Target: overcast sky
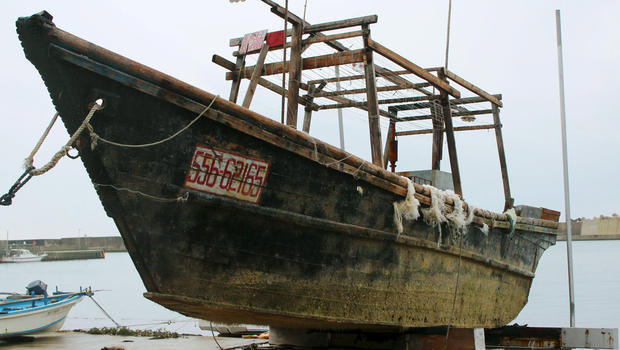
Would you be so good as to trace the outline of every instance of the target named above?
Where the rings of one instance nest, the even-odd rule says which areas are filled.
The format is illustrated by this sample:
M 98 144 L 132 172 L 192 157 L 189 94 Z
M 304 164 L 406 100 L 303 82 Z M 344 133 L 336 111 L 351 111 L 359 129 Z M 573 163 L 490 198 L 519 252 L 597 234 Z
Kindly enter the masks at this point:
M 526 204 L 564 211 L 555 22 L 555 8 L 562 11 L 572 217 L 591 217 L 619 212 L 620 189 L 618 185 L 620 137 L 615 81 L 620 81 L 620 1 L 476 1 L 453 0 L 450 48 L 450 69 L 489 92 L 503 94 L 502 123 L 512 194 L 518 204 Z M 281 30 L 282 20 L 270 13 L 269 7 L 257 0 L 235 3 L 224 0 L 207 1 L 141 2 L 108 0 L 104 2 L 34 1 L 23 2 L 7 1 L 0 2 L 0 43 L 2 66 L 0 70 L 0 97 L 3 103 L 0 118 L 0 147 L 2 154 L 0 173 L 0 193 L 5 193 L 23 171 L 22 164 L 55 112 L 47 91 L 34 67 L 25 59 L 15 31 L 15 19 L 46 9 L 53 15 L 57 26 L 94 43 L 171 75 L 213 93 L 228 97 L 229 83 L 224 80 L 224 70 L 210 61 L 213 53 L 232 59 L 228 39 L 263 29 Z M 65 158 L 52 171 L 31 181 L 17 195 L 12 206 L 0 208 L 0 238 L 8 231 L 11 239 L 119 235 L 112 221 L 106 216 L 81 162 Z M 379 22 L 371 26 L 373 38 L 423 67 L 442 66 L 444 61 L 447 12 L 447 1 L 346 1 L 308 0 L 306 20 L 316 23 L 373 14 L 378 14 Z M 504 199 L 493 131 L 478 131 L 456 136 L 465 199 L 476 206 L 501 212 Z M 422 138 L 426 145 L 408 144 L 402 137 L 398 170 L 430 169 L 430 137 Z M 367 123 L 359 112 L 347 111 L 345 117 L 348 150 L 367 158 Z M 311 134 L 338 145 L 336 113 L 322 114 L 314 119 Z M 69 137 L 60 122 L 35 159 L 35 165 L 42 165 Z M 271 97 L 260 97 L 251 107 L 273 119 L 279 119 L 279 103 Z M 291 9 L 301 16 L 304 0 L 291 0 Z M 441 168 L 449 171 L 447 152 Z M 258 96 L 267 95 L 259 89 Z

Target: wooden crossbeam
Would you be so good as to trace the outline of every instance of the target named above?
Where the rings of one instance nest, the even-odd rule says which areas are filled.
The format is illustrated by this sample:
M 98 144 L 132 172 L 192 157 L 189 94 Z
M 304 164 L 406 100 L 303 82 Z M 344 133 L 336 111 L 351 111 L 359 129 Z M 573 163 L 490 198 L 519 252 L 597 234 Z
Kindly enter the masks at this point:
M 434 76 L 424 69 L 417 65 L 411 62 L 380 44 L 369 38 L 368 46 L 376 52 L 395 63 L 408 70 L 419 77 L 427 81 L 437 88 L 457 98 L 460 98 L 460 92 L 452 87 L 446 82 Z
M 492 114 L 492 109 L 487 109 L 483 110 L 478 110 L 472 111 L 468 110 L 456 112 L 451 113 L 452 117 L 459 117 L 473 115 L 477 115 Z M 404 117 L 397 118 L 396 121 L 400 122 L 415 121 L 432 119 L 432 114 L 428 115 Z M 325 107 L 319 107 L 322 109 Z
M 495 129 L 495 124 L 489 124 L 487 125 L 466 126 L 462 127 L 454 127 L 452 131 L 467 131 L 476 130 Z M 429 134 L 433 133 L 433 129 L 425 129 L 421 130 L 417 130 L 405 131 L 396 132 L 395 136 L 421 135 L 419 134 Z M 445 132 L 445 128 L 441 130 Z
M 308 84 L 317 84 L 322 81 L 326 81 L 328 83 L 340 81 L 340 82 L 345 81 L 360 80 L 365 79 L 365 75 L 356 75 L 341 77 L 337 78 L 337 77 L 323 79 L 311 80 L 308 81 Z M 388 74 L 386 69 L 382 73 L 376 71 L 376 76 L 381 77 L 389 75 L 399 75 L 412 74 L 406 70 L 392 71 Z M 412 84 L 414 83 L 409 83 Z
M 346 28 L 361 25 L 359 26 L 363 26 L 375 23 L 379 20 L 377 15 L 369 15 L 371 16 L 366 16 L 348 19 L 311 25 L 304 27 L 304 34 L 320 32 L 326 31 Z
M 448 70 L 443 70 L 446 77 L 469 90 L 474 93 L 486 99 L 490 102 L 497 105 L 497 106 L 501 107 L 503 106 L 502 102 L 490 94 L 480 88 L 469 82 L 459 76 Z
M 258 84 L 280 95 L 287 95 L 288 91 L 280 86 L 269 81 L 263 78 L 258 78 Z M 219 65 L 224 68 L 230 70 L 234 70 L 236 66 L 234 63 L 218 55 L 213 55 L 212 62 Z M 312 102 L 312 109 L 316 111 L 316 110 L 320 109 L 320 106 Z M 298 103 L 305 106 L 307 102 L 303 99 L 299 99 Z
M 242 105 L 244 107 L 249 108 L 259 79 L 260 78 L 265 59 L 269 49 L 269 46 L 265 43 L 262 48 L 253 73 L 244 99 Z
M 313 57 L 303 58 L 302 63 L 302 69 L 305 70 L 352 63 L 362 62 L 366 50 L 361 49 L 357 50 L 336 53 Z M 264 65 L 264 71 L 263 76 L 279 74 L 289 71 L 290 60 L 286 62 L 277 62 Z M 250 78 L 255 66 L 251 66 L 241 70 L 241 78 Z M 236 75 L 240 73 L 236 71 L 226 73 L 226 80 L 231 80 Z
M 378 104 L 389 104 L 405 102 L 421 101 L 430 100 L 438 97 L 434 95 L 429 96 L 419 96 L 400 98 L 386 99 L 378 100 Z M 321 110 L 326 109 L 332 109 L 354 107 L 365 106 L 367 103 L 367 101 L 363 101 L 359 102 L 355 102 L 323 105 L 319 107 Z

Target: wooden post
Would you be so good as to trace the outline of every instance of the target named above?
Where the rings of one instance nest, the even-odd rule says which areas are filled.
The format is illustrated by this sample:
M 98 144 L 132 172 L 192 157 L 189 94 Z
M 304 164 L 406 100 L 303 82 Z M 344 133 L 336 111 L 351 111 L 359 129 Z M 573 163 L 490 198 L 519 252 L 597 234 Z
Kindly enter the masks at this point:
M 314 94 L 322 90 L 326 86 L 327 82 L 323 82 L 317 87 L 314 85 L 309 85 L 308 93 L 305 99 L 306 100 L 305 105 L 305 111 L 303 123 L 302 131 L 309 133 L 310 126 L 311 122 L 311 116 L 313 108 L 313 104 Z
M 386 139 L 386 142 L 384 148 L 383 159 L 384 169 L 387 169 L 389 158 L 389 152 L 390 142 L 396 135 L 395 124 L 398 113 L 398 109 L 394 107 L 388 107 L 388 111 L 391 116 L 388 132 Z
M 503 184 L 504 189 L 505 201 L 504 211 L 505 211 L 513 207 L 514 203 L 514 199 L 511 197 L 507 167 L 504 148 L 501 128 L 502 126 L 500 120 L 499 113 L 499 109 L 497 105 L 492 103 L 493 118 L 494 122 L 497 146 Z
M 454 190 L 455 193 L 462 197 L 463 197 L 460 174 L 457 155 L 454 133 L 452 120 L 450 103 L 448 93 L 441 91 L 441 98 L 447 143 L 451 167 Z M 438 77 L 447 83 L 447 81 L 443 69 L 438 71 Z
M 443 110 L 439 101 L 433 99 L 430 103 L 430 113 L 432 117 L 433 134 L 432 153 L 432 170 L 440 170 L 440 163 L 442 158 L 443 148 Z
M 250 81 L 244 100 L 242 104 L 243 107 L 249 108 L 255 91 L 262 74 L 262 71 L 265 59 L 269 49 L 269 45 L 264 44 L 261 50 Z
M 382 157 L 381 142 L 381 135 L 379 111 L 374 67 L 373 58 L 373 52 L 368 45 L 370 39 L 370 35 L 368 25 L 361 26 L 367 34 L 363 34 L 364 44 L 366 51 L 364 62 L 366 85 L 366 89 L 368 105 L 369 126 L 371 153 L 373 164 L 383 167 L 384 166 Z
M 302 35 L 303 29 L 302 24 L 295 23 L 297 24 L 293 24 L 293 33 L 291 43 L 291 56 L 289 66 L 289 82 L 286 125 L 297 129 L 297 113 L 298 109 L 299 87 L 301 82 L 302 64 L 301 52 L 302 48 Z
M 229 101 L 236 103 L 238 96 L 239 89 L 242 78 L 241 72 L 243 67 L 245 63 L 245 55 L 241 54 L 237 57 L 235 67 L 235 72 L 239 72 L 232 78 L 231 93 L 230 91 Z

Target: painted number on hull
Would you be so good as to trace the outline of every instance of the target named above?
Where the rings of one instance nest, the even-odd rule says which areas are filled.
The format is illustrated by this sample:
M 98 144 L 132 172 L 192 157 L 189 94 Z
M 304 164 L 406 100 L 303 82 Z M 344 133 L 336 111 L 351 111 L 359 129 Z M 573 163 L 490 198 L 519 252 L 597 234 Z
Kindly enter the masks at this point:
M 193 155 L 189 171 L 186 177 L 185 187 L 208 193 L 226 196 L 235 198 L 253 203 L 257 203 L 259 199 L 267 177 L 269 163 L 219 149 L 201 145 L 197 145 Z

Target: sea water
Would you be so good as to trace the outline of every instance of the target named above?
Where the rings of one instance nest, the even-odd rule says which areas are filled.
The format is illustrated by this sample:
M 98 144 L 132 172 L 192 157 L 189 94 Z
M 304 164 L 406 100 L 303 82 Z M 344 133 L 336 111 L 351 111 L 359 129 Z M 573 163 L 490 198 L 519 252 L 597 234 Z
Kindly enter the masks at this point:
M 94 298 L 118 324 L 135 328 L 164 329 L 181 333 L 198 334 L 211 334 L 198 328 L 198 321 L 169 310 L 144 298 L 145 289 L 131 260 L 127 253 L 107 253 L 105 259 L 60 261 L 14 264 L 0 264 L 0 292 L 25 292 L 25 287 L 30 281 L 40 279 L 48 284 L 48 291 L 53 291 L 57 285 L 61 291 L 75 291 L 82 287 L 91 287 L 96 290 Z M 620 328 L 620 241 L 581 241 L 573 243 L 576 317 L 578 327 L 597 327 Z M 526 324 L 530 326 L 565 327 L 569 325 L 569 306 L 565 242 L 559 242 L 547 250 L 540 261 L 532 287 L 528 303 L 513 323 Z M 93 327 L 113 327 L 114 323 L 87 297 L 70 312 L 63 329 L 87 329 Z

